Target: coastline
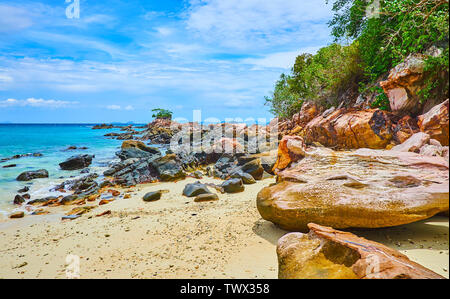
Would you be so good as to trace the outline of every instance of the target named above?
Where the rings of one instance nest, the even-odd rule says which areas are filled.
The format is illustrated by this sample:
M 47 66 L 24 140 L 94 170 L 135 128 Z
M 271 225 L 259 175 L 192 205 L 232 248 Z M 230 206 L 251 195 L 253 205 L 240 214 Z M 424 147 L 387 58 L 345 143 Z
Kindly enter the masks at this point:
M 80 278 L 273 278 L 277 278 L 277 256 L 275 250 L 278 239 L 287 232 L 267 221 L 262 220 L 256 208 L 256 195 L 262 188 L 275 182 L 275 178 L 268 178 L 246 187 L 245 192 L 233 194 L 219 194 L 219 201 L 199 203 L 181 195 L 185 184 L 196 182 L 198 179 L 189 178 L 179 182 L 145 184 L 131 188 L 131 198 L 116 200 L 106 205 L 100 206 L 77 219 L 61 221 L 61 214 L 27 217 L 17 220 L 0 221 L 0 278 L 66 278 L 66 255 L 73 254 L 80 256 Z M 373 230 L 354 230 L 358 235 L 381 243 L 396 249 L 422 265 L 448 278 L 448 218 L 436 216 L 431 219 L 397 227 Z M 157 190 L 170 190 L 157 202 L 145 202 L 141 199 L 145 193 Z M 203 178 L 202 183 L 218 183 L 217 179 Z M 95 217 L 108 209 L 111 215 Z M 61 211 L 73 208 L 62 206 Z

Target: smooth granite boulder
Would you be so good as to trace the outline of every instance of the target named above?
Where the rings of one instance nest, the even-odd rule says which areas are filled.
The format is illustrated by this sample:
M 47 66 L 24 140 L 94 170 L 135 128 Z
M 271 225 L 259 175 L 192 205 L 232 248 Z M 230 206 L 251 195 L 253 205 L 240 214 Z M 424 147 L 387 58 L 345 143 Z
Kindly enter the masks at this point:
M 406 256 L 395 250 L 378 243 L 359 237 L 351 233 L 340 231 L 314 224 L 309 224 L 310 234 L 294 233 L 285 234 L 278 242 L 277 251 L 279 266 L 279 271 L 278 275 L 280 279 L 445 279 L 442 276 L 412 261 Z
M 374 228 L 396 226 L 429 218 L 441 212 L 447 211 L 449 207 L 449 182 L 448 161 L 441 157 L 431 157 L 409 152 L 361 149 L 353 152 L 337 152 L 324 148 L 316 148 L 310 150 L 305 157 L 294 166 L 283 171 L 278 174 L 277 184 L 262 189 L 257 196 L 257 206 L 261 216 L 287 230 L 296 231 L 307 231 L 307 224 L 312 223 L 339 228 Z

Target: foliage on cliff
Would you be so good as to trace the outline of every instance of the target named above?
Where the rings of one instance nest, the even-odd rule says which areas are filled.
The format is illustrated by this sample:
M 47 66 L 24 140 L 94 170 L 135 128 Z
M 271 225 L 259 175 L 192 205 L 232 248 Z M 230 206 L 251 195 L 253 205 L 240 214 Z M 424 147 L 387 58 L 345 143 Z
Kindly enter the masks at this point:
M 267 104 L 271 106 L 271 111 L 276 115 L 283 118 L 288 117 L 297 112 L 305 100 L 315 100 L 322 104 L 331 104 L 355 82 L 363 90 L 388 72 L 392 68 L 412 53 L 428 54 L 429 48 L 441 49 L 428 57 L 426 63 L 426 86 L 421 92 L 424 100 L 431 97 L 448 97 L 449 52 L 448 48 L 449 36 L 448 0 L 326 0 L 333 3 L 334 16 L 329 23 L 336 43 L 350 40 L 352 45 L 345 47 L 334 44 L 322 49 L 315 55 L 303 54 L 298 57 L 290 75 L 283 75 L 276 85 L 272 97 L 266 98 Z M 385 95 L 381 92 L 375 105 L 387 110 Z
M 343 46 L 335 43 L 320 49 L 316 55 L 307 54 L 303 54 L 297 57 L 294 65 L 289 75 L 283 74 L 277 82 L 273 93 L 270 97 L 266 97 L 266 104 L 270 106 L 272 113 L 282 118 L 288 118 L 300 110 L 303 100 L 307 99 L 316 101 L 325 106 L 336 104 L 339 96 L 348 89 L 353 87 L 357 87 L 356 83 L 362 79 L 362 72 L 360 56 L 357 42 L 349 46 Z

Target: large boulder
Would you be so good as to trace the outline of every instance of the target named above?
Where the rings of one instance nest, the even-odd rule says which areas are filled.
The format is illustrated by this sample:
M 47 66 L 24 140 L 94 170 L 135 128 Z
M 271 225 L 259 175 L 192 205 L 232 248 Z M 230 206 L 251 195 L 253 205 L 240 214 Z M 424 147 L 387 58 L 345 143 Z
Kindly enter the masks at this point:
M 310 150 L 305 157 L 294 166 L 279 173 L 277 184 L 263 189 L 257 194 L 257 208 L 263 218 L 291 231 L 306 231 L 308 222 L 339 228 L 372 228 L 387 227 L 405 224 L 428 218 L 447 210 L 449 206 L 449 184 L 448 161 L 441 157 L 422 156 L 416 153 L 362 149 L 352 152 L 338 152 L 325 148 L 316 148 Z
M 121 185 L 130 186 L 143 183 L 148 183 L 156 181 L 158 178 L 158 174 L 154 168 L 150 166 L 151 160 L 134 158 L 135 159 L 128 159 L 114 164 L 107 170 L 104 173 L 105 176 L 110 176 L 114 178 L 114 182 Z
M 198 182 L 189 184 L 186 185 L 183 191 L 183 195 L 187 197 L 194 197 L 203 194 L 209 194 L 211 193 L 207 186 L 199 181 Z
M 39 169 L 41 170 L 33 171 L 27 171 L 20 174 L 16 179 L 18 181 L 29 181 L 34 179 L 43 178 L 48 178 L 49 176 L 49 175 L 48 171 L 44 169 Z
M 420 111 L 422 107 L 418 93 L 423 87 L 423 76 L 425 65 L 425 57 L 420 54 L 413 54 L 409 56 L 401 63 L 391 70 L 387 80 L 380 82 L 380 86 L 382 87 L 389 99 L 391 111 L 398 113 L 416 113 Z
M 429 111 L 423 115 L 418 117 L 418 124 L 421 131 L 429 134 L 431 138 L 438 140 L 442 145 L 447 146 L 449 145 L 449 100 L 447 99 L 446 101 L 434 107 Z
M 309 224 L 310 234 L 291 233 L 284 236 L 278 241 L 277 250 L 279 269 L 278 275 L 280 279 L 445 279 L 442 276 L 412 261 L 406 256 L 395 250 L 378 243 L 359 237 L 351 233 L 340 231 L 314 224 Z
M 89 166 L 92 162 L 92 159 L 96 156 L 92 155 L 84 154 L 86 155 L 81 155 L 73 156 L 69 158 L 65 161 L 59 164 L 59 165 L 62 170 L 77 170 L 85 168 Z
M 325 146 L 343 149 L 369 148 L 374 149 L 383 149 L 389 144 L 392 139 L 391 125 L 392 124 L 388 113 L 382 110 L 374 109 L 355 111 L 348 111 L 344 109 L 338 109 L 325 117 L 321 115 L 313 119 L 304 129 L 304 138 L 306 143 L 311 144 L 318 142 Z

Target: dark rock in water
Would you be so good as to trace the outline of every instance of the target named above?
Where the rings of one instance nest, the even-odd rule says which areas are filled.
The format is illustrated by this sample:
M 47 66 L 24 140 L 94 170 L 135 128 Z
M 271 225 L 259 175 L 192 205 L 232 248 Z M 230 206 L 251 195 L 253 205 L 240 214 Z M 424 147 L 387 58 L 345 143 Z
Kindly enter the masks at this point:
M 26 193 L 27 194 L 23 194 L 22 197 L 27 200 L 29 200 L 31 198 L 30 194 Z
M 172 155 L 167 155 L 161 158 L 159 158 L 151 162 L 151 166 L 156 170 L 161 181 L 173 181 L 186 178 L 186 174 L 183 170 L 181 163 L 175 154 L 170 154 Z
M 18 193 L 24 193 L 29 191 L 31 189 L 27 186 L 23 187 L 23 188 L 18 190 Z
M 68 159 L 64 162 L 60 163 L 59 166 L 64 170 L 76 170 L 85 168 L 89 166 L 92 162 L 92 159 L 96 156 L 92 155 L 90 155 L 84 154 L 86 155 L 81 155 L 73 156 Z
M 201 194 L 197 196 L 194 200 L 194 202 L 202 202 L 211 201 L 215 201 L 219 200 L 219 198 L 217 194 L 211 193 L 204 193 L 206 194 Z
M 14 204 L 19 205 L 20 205 L 25 202 L 25 199 L 20 195 L 16 195 L 14 199 Z
M 93 129 L 109 129 L 114 128 L 114 126 L 110 124 L 99 124 L 101 125 L 96 125 L 91 128 Z
M 241 171 L 237 171 L 237 172 L 232 173 L 231 178 L 235 178 L 240 179 L 242 180 L 244 184 L 255 184 L 256 182 L 256 181 L 253 177 L 253 176 L 247 173 L 245 173 Z
M 156 191 L 154 192 L 150 192 L 144 195 L 143 199 L 145 202 L 149 202 L 156 201 L 160 199 L 161 199 L 162 193 L 161 191 Z
M 84 174 L 91 172 L 90 171 L 90 170 L 91 169 L 88 168 L 84 169 L 79 173 Z
M 10 165 L 6 165 L 1 168 L 12 168 L 17 166 L 17 164 L 8 164 Z
M 78 196 L 74 195 L 68 195 L 61 199 L 60 203 L 64 205 L 69 205 L 71 204 L 78 199 Z
M 43 204 L 47 204 L 52 201 L 56 201 L 58 198 L 53 196 L 49 196 L 49 197 L 42 198 L 40 199 L 36 199 L 28 202 L 27 204 L 32 205 Z
M 15 159 L 19 159 L 25 157 L 39 157 L 44 156 L 40 153 L 29 153 L 27 154 L 23 154 L 15 155 L 11 157 L 5 158 L 0 159 L 0 163 Z
M 16 179 L 16 180 L 21 181 L 28 181 L 39 178 L 48 178 L 49 176 L 48 171 L 44 169 L 40 169 L 42 170 L 32 171 L 27 171 L 20 174 Z
M 188 184 L 186 185 L 183 191 L 183 195 L 189 197 L 193 197 L 197 196 L 201 194 L 207 194 L 211 193 L 210 191 L 205 184 L 203 184 L 198 181 L 199 182 Z
M 237 193 L 242 192 L 246 189 L 245 188 L 241 179 L 233 178 L 223 182 L 221 186 L 226 193 Z

